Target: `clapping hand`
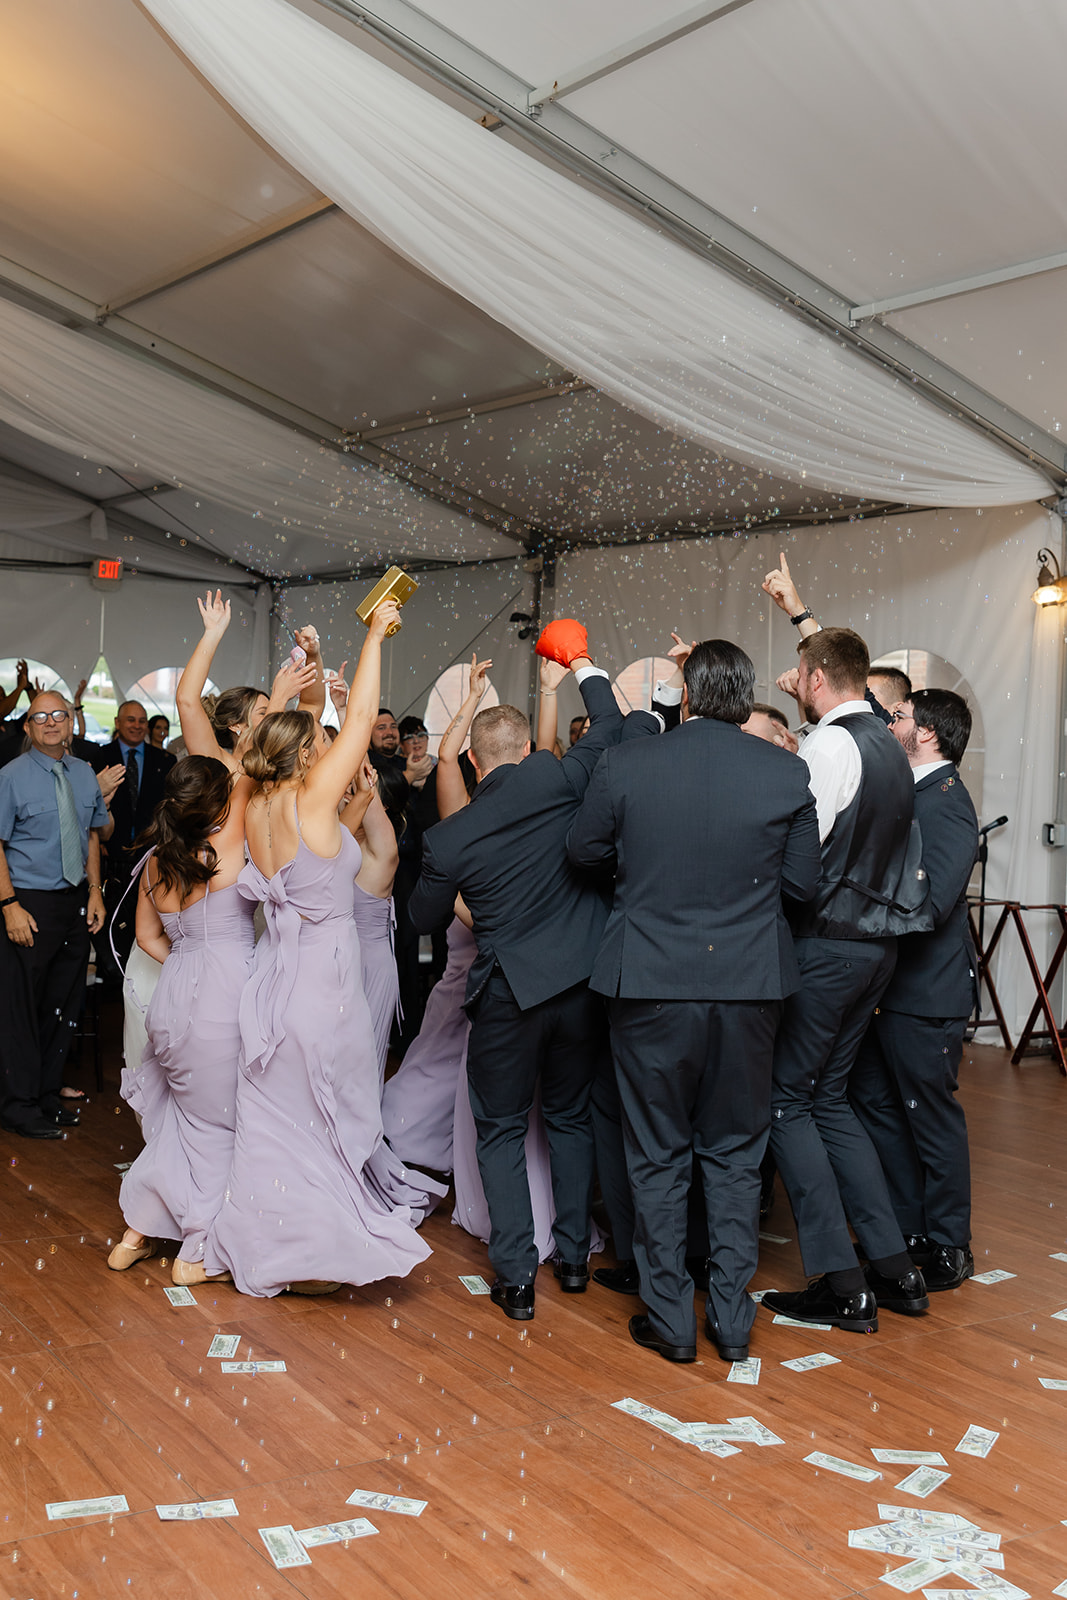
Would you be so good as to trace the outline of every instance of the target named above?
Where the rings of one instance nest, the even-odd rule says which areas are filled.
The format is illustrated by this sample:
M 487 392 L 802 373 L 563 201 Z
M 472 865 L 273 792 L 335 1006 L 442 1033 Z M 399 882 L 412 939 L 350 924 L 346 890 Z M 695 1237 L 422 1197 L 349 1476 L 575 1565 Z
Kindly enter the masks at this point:
M 83 678 L 78 684 L 74 693 L 74 701 L 76 705 L 80 704 L 88 685 L 88 678 Z
M 197 597 L 197 604 L 200 612 L 205 634 L 221 637 L 229 625 L 231 617 L 231 606 L 229 600 L 223 600 L 221 590 L 217 590 L 213 599 L 209 589 L 203 602 Z
M 108 806 L 115 793 L 124 780 L 126 772 L 124 764 L 120 762 L 97 771 L 96 777 L 105 803 Z

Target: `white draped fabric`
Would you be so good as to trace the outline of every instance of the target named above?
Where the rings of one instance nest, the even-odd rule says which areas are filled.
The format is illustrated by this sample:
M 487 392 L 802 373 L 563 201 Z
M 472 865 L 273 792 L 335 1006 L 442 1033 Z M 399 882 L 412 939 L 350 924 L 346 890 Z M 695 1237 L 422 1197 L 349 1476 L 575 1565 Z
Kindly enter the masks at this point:
M 57 526 L 90 517 L 94 509 L 93 503 L 66 491 L 38 486 L 0 471 L 0 531 L 24 531 Z
M 136 471 L 194 490 L 222 506 L 253 514 L 274 527 L 321 533 L 351 542 L 357 564 L 421 557 L 468 560 L 510 552 L 514 545 L 368 465 L 345 459 L 231 399 L 13 305 L 0 302 L 0 419 L 37 439 L 122 471 Z
M 734 459 L 817 489 L 922 505 L 975 506 L 1029 502 L 1050 492 L 1044 476 L 927 401 L 913 389 L 640 221 L 492 134 L 281 0 L 144 0 L 144 5 L 208 80 L 270 145 L 347 212 L 405 257 L 570 369 L 646 418 Z

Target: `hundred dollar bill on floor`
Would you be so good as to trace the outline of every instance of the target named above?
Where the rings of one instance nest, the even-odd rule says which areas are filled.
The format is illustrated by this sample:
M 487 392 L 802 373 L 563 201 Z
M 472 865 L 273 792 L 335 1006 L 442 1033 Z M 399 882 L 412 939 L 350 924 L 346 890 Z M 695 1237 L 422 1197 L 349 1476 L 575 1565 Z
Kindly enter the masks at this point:
M 179 1307 L 194 1306 L 197 1302 L 189 1289 L 184 1287 L 164 1287 L 163 1291 L 171 1305 Z
M 872 1448 L 871 1454 L 880 1462 L 887 1464 L 931 1465 L 947 1465 L 946 1459 L 940 1452 L 919 1450 Z
M 285 1361 L 275 1360 L 266 1360 L 262 1361 L 221 1361 L 221 1372 L 226 1373 L 251 1374 L 286 1372 Z
M 985 1273 L 974 1275 L 971 1280 L 973 1283 L 986 1284 L 993 1284 L 1015 1278 L 1016 1274 L 998 1268 Z
M 1065 1580 L 1052 1590 L 1052 1595 L 1060 1597 L 1067 1597 L 1067 1580 Z
M 920 1467 L 893 1487 L 914 1495 L 919 1498 L 925 1498 L 950 1478 L 951 1474 L 933 1467 Z
M 93 1499 L 75 1500 L 64 1502 L 46 1503 L 46 1512 L 48 1520 L 61 1520 L 101 1515 L 117 1514 L 130 1511 L 125 1495 L 113 1495 Z
M 987 1457 L 994 1444 L 1000 1436 L 999 1432 L 971 1424 L 955 1448 L 955 1452 L 982 1458 Z
M 276 1568 L 281 1569 L 312 1564 L 310 1557 L 298 1538 L 293 1525 L 280 1525 L 275 1527 L 262 1528 L 258 1531 Z
M 490 1287 L 481 1275 L 460 1275 L 459 1282 L 473 1295 L 490 1294 Z
M 726 1382 L 757 1386 L 760 1380 L 761 1362 L 760 1358 L 749 1358 L 732 1362 L 727 1375 Z
M 882 1576 L 881 1582 L 903 1593 L 912 1593 L 928 1584 L 935 1583 L 952 1574 L 950 1568 L 939 1562 L 927 1559 L 919 1559 Z
M 732 1455 L 741 1453 L 737 1444 L 729 1442 L 714 1430 L 702 1431 L 702 1425 L 698 1424 L 685 1425 L 689 1431 L 675 1435 L 679 1442 L 691 1444 L 701 1451 L 724 1459 Z
M 878 1506 L 878 1515 L 888 1522 L 896 1521 L 910 1523 L 924 1528 L 939 1529 L 969 1529 L 978 1532 L 977 1526 L 958 1513 L 939 1512 L 920 1507 L 906 1506 L 896 1506 L 880 1502 Z
M 159 1520 L 178 1521 L 195 1521 L 213 1518 L 233 1517 L 239 1514 L 235 1503 L 231 1498 L 218 1500 L 155 1506 Z
M 1061 1391 L 1067 1390 L 1067 1379 L 1060 1379 L 1040 1378 L 1039 1382 L 1041 1386 L 1047 1389 Z
M 839 1364 L 839 1359 L 827 1353 L 823 1352 L 781 1362 L 780 1366 L 798 1372 L 803 1372 L 833 1364 Z
M 296 1531 L 296 1537 L 304 1547 L 309 1549 L 320 1546 L 364 1537 L 378 1533 L 378 1529 L 366 1517 L 333 1523 Z
M 1002 1571 L 1004 1567 L 1004 1557 L 1002 1552 L 991 1550 L 965 1549 L 942 1545 L 938 1545 L 929 1552 L 935 1557 L 950 1564 L 957 1575 L 969 1579 L 975 1574 L 976 1569 L 996 1570 Z
M 346 1503 L 367 1509 L 418 1517 L 425 1510 L 428 1502 L 416 1499 L 368 1491 L 355 1490 L 347 1499 Z
M 934 1587 L 922 1589 L 925 1600 L 976 1600 L 975 1590 L 971 1588 L 967 1589 Z M 1003 1583 L 986 1591 L 988 1600 L 1032 1600 L 1029 1592 L 1009 1583 Z
M 750 1431 L 753 1442 L 762 1447 L 784 1444 L 783 1440 L 764 1424 L 753 1416 L 735 1417 L 728 1419 L 732 1424 L 747 1426 Z
M 1067 1321 L 1067 1308 L 1051 1314 L 1053 1320 L 1058 1320 Z
M 802 1459 L 807 1463 L 858 1481 L 870 1482 L 881 1478 L 882 1474 L 874 1469 L 816 1450 Z
M 121 1162 L 113 1164 L 115 1170 L 119 1172 L 125 1172 L 129 1170 L 133 1163 L 131 1162 Z
M 240 1335 L 216 1335 L 212 1339 L 207 1352 L 208 1357 L 229 1359 L 236 1356 L 240 1343 Z
M 992 1600 L 1031 1600 L 1029 1592 L 1005 1579 L 997 1573 L 983 1573 L 971 1579 L 975 1586 Z
M 773 1318 L 774 1324 L 807 1329 L 811 1331 L 832 1331 L 833 1324 L 825 1324 L 798 1320 L 777 1312 Z
M 756 1291 L 749 1291 L 749 1297 L 757 1304 L 761 1303 L 766 1294 L 777 1291 L 770 1289 L 763 1289 Z
M 1061 1252 L 1055 1252 L 1050 1254 L 1050 1259 L 1054 1259 L 1063 1262 L 1067 1262 L 1067 1253 Z
M 686 1429 L 687 1425 L 670 1415 L 629 1397 L 620 1401 L 612 1403 L 612 1407 L 645 1422 L 672 1437 L 676 1437 Z

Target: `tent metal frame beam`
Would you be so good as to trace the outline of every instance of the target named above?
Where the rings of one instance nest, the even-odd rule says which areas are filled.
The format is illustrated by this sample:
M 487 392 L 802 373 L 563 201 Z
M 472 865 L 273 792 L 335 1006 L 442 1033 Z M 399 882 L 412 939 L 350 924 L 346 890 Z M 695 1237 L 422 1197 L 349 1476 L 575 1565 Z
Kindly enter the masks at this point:
M 883 314 L 930 303 L 1019 279 L 1044 273 L 1067 267 L 1067 251 L 969 277 L 852 307 L 851 316 L 853 325 Z
M 540 538 L 540 529 L 476 494 L 449 483 L 370 442 L 364 442 L 329 419 L 315 415 L 117 314 L 110 314 L 86 298 L 7 258 L 0 257 L 0 297 L 48 316 L 76 332 L 126 350 L 134 349 L 153 365 L 199 382 L 339 454 L 354 456 L 386 472 L 438 503 L 472 518 L 521 546 Z
M 490 414 L 508 409 L 530 405 L 591 390 L 594 386 L 582 379 L 570 378 L 519 393 L 474 401 L 449 410 L 423 414 L 395 421 L 352 436 L 365 443 Z
M 532 90 L 527 103 L 532 108 L 576 91 L 705 26 L 709 23 L 746 6 L 752 0 L 705 0 L 658 27 L 651 29 L 563 73 L 550 84 L 544 84 Z
M 309 223 L 340 208 L 323 195 L 268 221 L 218 250 L 197 258 L 170 272 L 118 295 L 99 308 L 103 316 L 111 316 L 145 300 L 175 288 L 301 229 Z
M 1058 487 L 1067 481 L 1067 444 L 1001 402 L 906 338 L 877 321 L 854 327 L 850 300 L 718 212 L 552 99 L 531 107 L 532 86 L 405 0 L 317 0 L 318 4 L 357 25 L 438 82 L 461 95 L 556 162 L 632 208 L 748 284 L 804 316 L 895 375 L 902 376 L 941 407 L 993 437 L 1048 474 Z

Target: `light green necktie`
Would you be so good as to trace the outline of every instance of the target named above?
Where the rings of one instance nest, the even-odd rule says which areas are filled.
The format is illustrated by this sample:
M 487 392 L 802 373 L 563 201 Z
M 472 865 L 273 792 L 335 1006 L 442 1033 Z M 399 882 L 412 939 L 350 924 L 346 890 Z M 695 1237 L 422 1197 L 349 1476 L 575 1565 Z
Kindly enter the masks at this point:
M 71 886 L 78 886 L 85 877 L 81 837 L 72 788 L 62 763 L 57 761 L 52 766 L 60 824 L 60 834 L 63 876 Z

